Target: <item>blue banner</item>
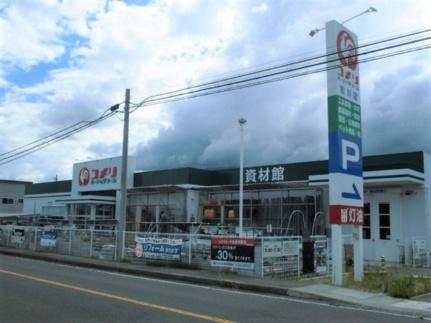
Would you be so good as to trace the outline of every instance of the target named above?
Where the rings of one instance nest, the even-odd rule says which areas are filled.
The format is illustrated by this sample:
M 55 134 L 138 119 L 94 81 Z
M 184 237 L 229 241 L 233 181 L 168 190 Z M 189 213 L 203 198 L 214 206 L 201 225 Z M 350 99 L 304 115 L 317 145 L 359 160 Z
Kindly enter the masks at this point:
M 180 260 L 182 249 L 182 240 L 178 239 L 152 238 L 144 238 L 136 237 L 135 240 L 137 243 L 136 247 L 135 252 L 136 257 L 141 258 L 155 259 L 168 260 Z

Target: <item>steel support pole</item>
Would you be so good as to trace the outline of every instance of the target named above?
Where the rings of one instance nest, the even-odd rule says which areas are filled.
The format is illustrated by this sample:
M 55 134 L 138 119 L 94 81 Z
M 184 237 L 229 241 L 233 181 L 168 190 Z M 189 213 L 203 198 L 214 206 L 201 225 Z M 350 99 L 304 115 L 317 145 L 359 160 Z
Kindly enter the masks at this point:
M 332 284 L 340 286 L 343 284 L 343 241 L 341 225 L 335 224 L 331 224 L 331 242 L 332 264 Z
M 359 282 L 363 281 L 364 275 L 364 271 L 363 248 L 363 229 L 362 225 L 355 225 L 352 232 L 354 252 L 354 280 Z

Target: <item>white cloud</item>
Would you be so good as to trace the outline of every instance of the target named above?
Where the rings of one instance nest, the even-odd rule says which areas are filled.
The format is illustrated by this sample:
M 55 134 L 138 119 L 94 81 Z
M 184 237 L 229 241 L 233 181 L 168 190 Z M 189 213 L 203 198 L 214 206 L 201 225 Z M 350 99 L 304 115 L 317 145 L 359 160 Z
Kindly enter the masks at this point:
M 301 2 L 271 2 L 271 9 L 265 2 L 203 1 L 153 1 L 145 5 L 130 5 L 123 1 L 41 1 L 14 1 L 0 17 L 0 85 L 7 89 L 4 103 L 0 103 L 0 133 L 5 140 L 0 147 L 0 153 L 72 123 L 101 113 L 111 105 L 124 100 L 124 88 L 131 88 L 134 103 L 150 95 L 211 79 L 237 71 L 246 71 L 255 66 L 273 64 L 324 52 L 324 32 L 312 38 L 307 36 L 310 29 L 323 26 L 324 22 L 333 17 L 341 20 L 364 10 L 367 4 L 339 2 L 330 5 L 325 1 Z M 189 166 L 196 165 L 200 167 L 236 165 L 238 140 L 237 118 L 247 117 L 247 163 L 266 163 L 323 158 L 327 156 L 326 126 L 326 82 L 324 73 L 226 94 L 139 109 L 131 116 L 130 135 L 130 151 L 139 155 L 141 168 Z M 6 169 L 0 165 L 0 177 L 40 180 L 58 175 L 62 178 L 69 178 L 73 161 L 121 154 L 122 121 L 114 118 L 101 125 L 13 164 Z M 385 92 L 391 105 L 393 123 L 400 122 L 406 112 L 401 104 L 416 88 L 423 87 L 430 75 L 429 54 L 423 53 L 368 64 L 361 66 L 363 114 L 369 136 L 365 141 L 368 151 L 385 151 L 375 145 L 372 139 L 379 130 L 380 115 L 385 109 L 376 90 L 381 82 L 389 84 L 392 77 L 397 83 L 397 95 L 391 92 L 391 87 Z M 378 13 L 363 16 L 349 23 L 349 28 L 357 31 L 361 43 L 421 28 L 428 24 L 424 15 L 417 15 L 430 9 L 429 1 L 417 1 L 407 7 L 401 2 L 379 3 Z M 26 88 L 7 82 L 5 76 L 11 65 L 29 68 L 43 62 L 54 62 L 70 50 L 70 60 L 60 69 L 52 70 L 44 81 Z M 422 68 L 421 77 L 408 74 L 408 85 L 402 81 L 400 70 L 411 69 L 413 62 Z M 401 135 L 407 138 L 418 133 L 406 122 Z M 385 131 L 383 145 L 396 137 Z M 424 139 L 418 147 L 425 150 L 430 144 Z M 424 113 L 425 122 L 431 117 Z
M 258 14 L 265 14 L 268 10 L 269 9 L 265 1 L 259 5 L 255 6 L 252 7 L 252 12 Z

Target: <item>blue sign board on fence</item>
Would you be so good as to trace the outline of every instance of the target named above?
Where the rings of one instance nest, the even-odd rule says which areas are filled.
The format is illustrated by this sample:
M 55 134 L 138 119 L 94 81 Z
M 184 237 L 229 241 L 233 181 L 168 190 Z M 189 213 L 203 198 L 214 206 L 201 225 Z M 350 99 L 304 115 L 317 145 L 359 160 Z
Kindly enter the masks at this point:
M 180 260 L 181 253 L 182 249 L 182 239 L 151 238 L 144 238 L 136 237 L 135 240 L 137 244 L 135 249 L 136 253 L 135 252 L 136 257 L 141 258 L 153 259 L 168 260 Z
M 40 245 L 44 247 L 54 247 L 56 246 L 57 234 L 55 231 L 51 230 L 46 230 L 42 232 L 41 240 L 40 241 Z

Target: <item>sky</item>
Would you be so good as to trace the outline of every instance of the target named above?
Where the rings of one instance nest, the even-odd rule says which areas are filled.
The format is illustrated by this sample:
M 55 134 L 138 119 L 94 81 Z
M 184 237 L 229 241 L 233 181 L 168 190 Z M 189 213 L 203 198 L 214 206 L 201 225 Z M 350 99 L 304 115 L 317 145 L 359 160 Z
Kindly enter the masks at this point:
M 345 26 L 357 34 L 360 44 L 423 29 L 430 28 L 431 0 L 358 0 L 354 1 L 324 0 L 245 0 L 241 1 L 201 0 L 108 1 L 104 0 L 0 0 L 0 155 L 77 122 L 94 118 L 113 105 L 124 101 L 125 88 L 131 88 L 131 103 L 137 103 L 149 96 L 212 80 L 290 61 L 325 53 L 325 32 L 319 32 L 313 38 L 308 35 L 311 29 L 323 27 L 326 21 L 334 19 L 342 21 L 374 6 L 377 11 L 347 22 Z M 326 84 L 325 72 L 225 93 L 140 108 L 130 114 L 129 154 L 137 157 L 137 170 L 149 170 L 188 167 L 216 169 L 239 166 L 239 118 L 244 117 L 247 121 L 244 129 L 246 166 L 328 159 Z M 363 142 L 364 155 L 392 153 L 423 150 L 431 153 L 431 49 L 420 51 L 360 65 Z M 72 163 L 121 155 L 122 131 L 122 114 L 109 119 L 68 139 L 0 167 L 0 178 L 38 182 L 72 178 Z

